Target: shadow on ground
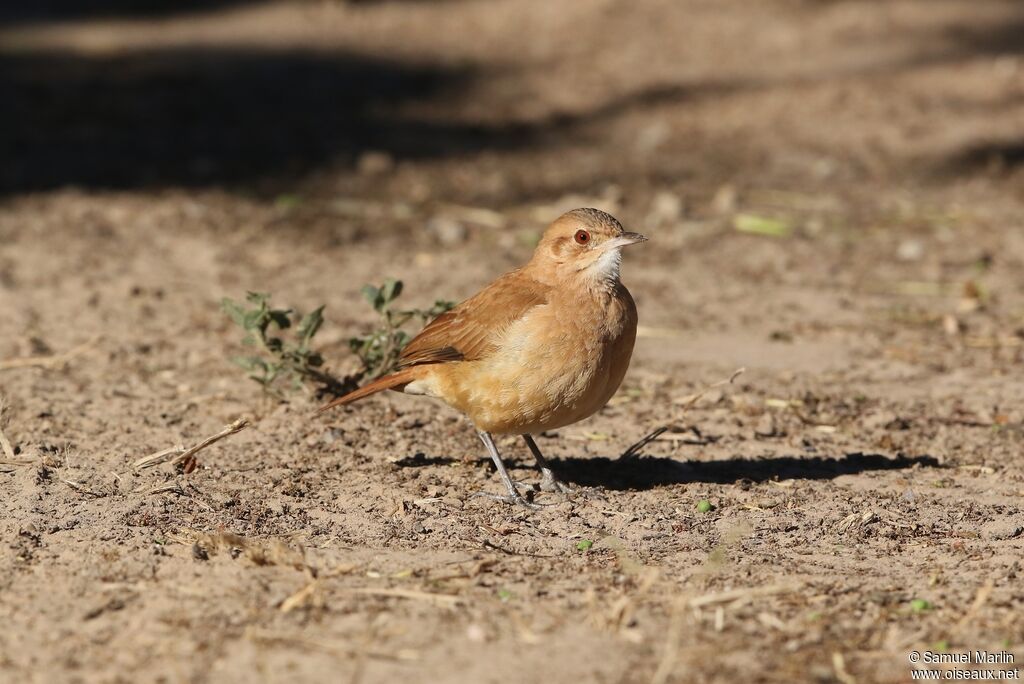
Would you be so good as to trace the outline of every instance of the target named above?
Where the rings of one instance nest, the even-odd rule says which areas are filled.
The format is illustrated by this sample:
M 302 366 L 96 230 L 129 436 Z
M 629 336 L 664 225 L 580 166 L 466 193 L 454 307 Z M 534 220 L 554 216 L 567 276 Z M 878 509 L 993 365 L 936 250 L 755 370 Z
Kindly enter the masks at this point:
M 940 467 L 936 458 L 927 455 L 889 457 L 877 454 L 850 453 L 837 458 L 783 456 L 754 459 L 741 458 L 719 461 L 681 461 L 664 457 L 642 456 L 549 459 L 552 468 L 561 479 L 574 484 L 617 491 L 632 490 L 647 490 L 669 485 L 701 482 L 723 484 L 793 479 L 822 480 L 871 471 L 898 470 L 916 467 Z M 427 456 L 420 453 L 394 463 L 399 468 L 451 465 L 457 459 Z M 505 463 L 511 469 L 532 467 L 532 461 L 506 458 Z M 478 459 L 479 464 L 490 464 L 489 459 Z
M 0 97 L 10 105 L 0 109 L 0 126 L 5 132 L 0 147 L 4 164 L 0 174 L 0 192 L 42 190 L 69 184 L 100 188 L 129 188 L 168 184 L 199 186 L 302 174 L 335 159 L 353 158 L 367 149 L 392 150 L 411 157 L 441 153 L 454 154 L 482 145 L 502 142 L 469 127 L 388 116 L 381 110 L 457 89 L 469 74 L 446 67 L 407 64 L 347 54 L 317 55 L 294 52 L 171 49 L 114 57 L 83 57 L 60 53 L 0 59 Z M 512 134 L 508 143 L 522 143 Z
M 711 76 L 649 84 L 632 91 L 614 93 L 585 111 L 564 112 L 555 107 L 535 120 L 482 123 L 445 115 L 425 115 L 420 105 L 441 102 L 447 107 L 470 94 L 474 83 L 493 76 L 475 67 L 417 61 L 400 61 L 352 53 L 227 47 L 200 49 L 188 45 L 99 56 L 60 50 L 0 52 L 0 151 L 0 195 L 73 186 L 100 189 L 132 189 L 167 186 L 204 187 L 279 181 L 270 190 L 288 186 L 293 180 L 328 166 L 352 167 L 364 151 L 384 151 L 403 161 L 563 145 L 585 125 L 604 124 L 629 112 L 675 106 L 742 91 L 786 88 L 801 84 L 977 59 L 1021 54 L 1024 16 L 997 24 L 986 22 L 941 31 L 927 30 L 907 37 L 919 48 L 897 62 L 815 70 L 792 77 Z M 113 17 L 163 17 L 182 12 L 203 12 L 244 2 L 237 0 L 196 2 L 106 0 L 95 3 L 48 0 L 0 9 L 0 26 Z M 1020 139 L 977 141 L 948 164 L 957 172 L 972 173 L 992 165 L 1019 166 L 1021 157 Z M 671 159 L 650 158 L 650 173 L 676 168 Z M 586 138 L 599 146 L 606 131 L 598 125 Z M 728 158 L 729 141 L 723 141 L 714 155 Z
M 937 467 L 939 462 L 931 456 L 904 457 L 888 457 L 876 454 L 851 453 L 838 458 L 771 457 L 760 459 L 739 458 L 721 461 L 699 462 L 683 462 L 668 458 L 647 456 L 620 458 L 570 458 L 553 462 L 552 467 L 564 480 L 581 485 L 601 487 L 611 490 L 645 490 L 668 485 L 700 482 L 721 484 L 793 479 L 820 480 L 870 471 L 897 470 L 916 466 Z

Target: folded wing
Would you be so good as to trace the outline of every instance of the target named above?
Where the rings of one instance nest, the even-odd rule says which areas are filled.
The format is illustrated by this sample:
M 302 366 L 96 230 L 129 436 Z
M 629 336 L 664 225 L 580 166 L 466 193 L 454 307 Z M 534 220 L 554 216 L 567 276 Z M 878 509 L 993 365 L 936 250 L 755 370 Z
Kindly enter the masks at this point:
M 476 295 L 433 320 L 405 347 L 399 361 L 399 368 L 405 368 L 416 365 L 458 361 L 471 361 L 485 358 L 497 348 L 497 342 L 504 331 L 533 308 L 545 304 L 548 300 L 549 287 L 532 279 L 519 270 L 504 275 Z

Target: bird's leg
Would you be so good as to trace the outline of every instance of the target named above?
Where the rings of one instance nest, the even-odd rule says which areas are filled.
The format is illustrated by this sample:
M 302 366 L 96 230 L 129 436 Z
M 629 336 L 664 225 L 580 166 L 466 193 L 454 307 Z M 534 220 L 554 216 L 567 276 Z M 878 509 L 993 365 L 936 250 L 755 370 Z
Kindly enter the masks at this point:
M 556 477 L 531 435 L 527 434 L 522 435 L 535 460 L 542 475 L 542 479 L 540 485 L 540 489 L 544 491 L 557 491 L 564 494 L 573 493 L 574 489 Z
M 496 446 L 489 432 L 479 431 L 478 435 L 488 452 L 502 481 L 508 491 L 508 495 L 501 496 L 480 492 L 476 496 L 483 496 L 537 510 L 539 506 L 528 501 L 520 495 L 499 454 Z

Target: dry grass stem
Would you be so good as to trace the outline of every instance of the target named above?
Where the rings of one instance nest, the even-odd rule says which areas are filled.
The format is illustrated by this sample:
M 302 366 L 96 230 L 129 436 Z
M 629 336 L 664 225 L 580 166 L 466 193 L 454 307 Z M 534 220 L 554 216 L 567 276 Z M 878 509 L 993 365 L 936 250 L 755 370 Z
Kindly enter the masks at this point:
M 672 610 L 670 615 L 662 657 L 654 674 L 651 679 L 651 684 L 665 684 L 675 668 L 678 657 L 679 645 L 682 628 L 682 609 L 681 602 L 677 600 L 673 604 Z
M 249 426 L 248 419 L 239 419 L 227 426 L 219 432 L 203 440 L 197 444 L 187 449 L 176 447 L 165 449 L 136 460 L 132 465 L 137 470 L 152 467 L 169 461 L 175 465 L 185 463 L 197 453 L 224 438 L 234 434 Z
M 745 601 L 756 598 L 794 592 L 800 589 L 800 584 L 790 584 L 788 585 L 773 585 L 751 588 L 742 588 L 704 595 L 690 600 L 688 604 L 691 608 L 695 608 L 722 603 L 729 603 L 735 601 Z
M 59 480 L 73 489 L 87 495 L 99 498 L 105 496 L 105 494 L 92 489 L 85 484 L 62 477 L 59 478 Z
M 51 370 L 59 370 L 66 366 L 69 362 L 95 345 L 101 339 L 96 337 L 61 354 L 46 356 L 23 357 L 4 360 L 0 360 L 0 371 L 10 370 L 22 368 L 36 367 Z
M 714 389 L 733 383 L 736 378 L 746 372 L 746 368 L 741 367 L 733 372 L 730 377 L 719 381 L 705 387 L 695 394 L 675 401 L 674 403 L 681 405 L 683 412 L 691 407 L 702 397 L 708 392 Z
M 349 589 L 347 593 L 413 600 L 427 602 L 439 607 L 454 608 L 464 603 L 464 598 L 449 594 L 443 594 L 404 589 L 374 588 L 373 587 Z
M 832 662 L 836 677 L 842 684 L 856 684 L 856 680 L 849 672 L 846 668 L 845 659 L 843 655 L 839 652 L 834 652 L 832 655 Z
M 993 580 L 990 578 L 985 581 L 978 589 L 974 600 L 971 605 L 954 627 L 953 634 L 961 634 L 975 616 L 976 616 L 987 601 L 994 588 Z
M 276 635 L 256 630 L 248 630 L 247 637 L 256 642 L 268 645 L 278 645 L 304 648 L 329 654 L 347 660 L 359 657 L 363 657 L 393 661 L 409 661 L 416 660 L 420 657 L 417 652 L 407 649 L 401 649 L 393 651 L 386 651 L 363 649 L 328 643 L 321 641 L 285 635 Z

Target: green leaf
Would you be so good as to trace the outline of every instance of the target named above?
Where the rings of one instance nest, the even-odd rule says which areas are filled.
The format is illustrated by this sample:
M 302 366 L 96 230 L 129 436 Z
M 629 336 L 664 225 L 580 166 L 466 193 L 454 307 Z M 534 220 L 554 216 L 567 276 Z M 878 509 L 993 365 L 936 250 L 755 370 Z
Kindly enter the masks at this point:
M 244 326 L 245 311 L 240 305 L 230 298 L 224 297 L 221 301 L 221 308 L 237 325 Z
M 403 289 L 403 284 L 401 280 L 391 278 L 387 278 L 381 290 L 383 297 L 383 302 L 385 305 L 389 304 L 398 297 L 399 297 Z
M 264 320 L 265 311 L 259 310 L 250 310 L 244 314 L 242 325 L 247 330 L 262 330 L 265 326 Z
M 236 357 L 231 357 L 230 361 L 236 365 L 246 370 L 253 370 L 255 367 L 252 357 L 234 356 Z
M 285 310 L 270 310 L 268 313 L 269 319 L 275 323 L 282 330 L 291 327 L 291 322 L 289 316 L 292 310 L 289 309 Z
M 324 306 L 323 304 L 306 315 L 302 318 L 298 327 L 297 332 L 303 347 L 307 346 L 320 328 L 323 322 L 323 314 Z
M 301 196 L 293 194 L 280 194 L 275 199 L 275 205 L 280 209 L 294 209 L 302 204 L 302 200 Z
M 368 303 L 376 309 L 378 308 L 377 303 L 378 298 L 380 295 L 380 289 L 370 284 L 366 284 L 361 289 L 361 293 Z
M 577 543 L 576 548 L 581 551 L 588 551 L 593 547 L 594 543 L 592 540 L 584 539 Z
M 910 608 L 912 612 L 917 613 L 926 612 L 932 608 L 932 604 L 927 600 L 918 598 L 910 601 Z
M 252 291 L 247 291 L 247 301 L 261 307 L 265 307 L 270 299 L 270 295 L 268 293 L 264 293 Z
M 739 214 L 734 217 L 733 225 L 735 229 L 740 232 L 775 237 L 787 237 L 792 231 L 792 226 L 784 220 L 752 214 Z
M 447 300 L 436 300 L 433 306 L 427 310 L 427 317 L 434 318 L 454 308 L 455 306 L 455 302 Z

